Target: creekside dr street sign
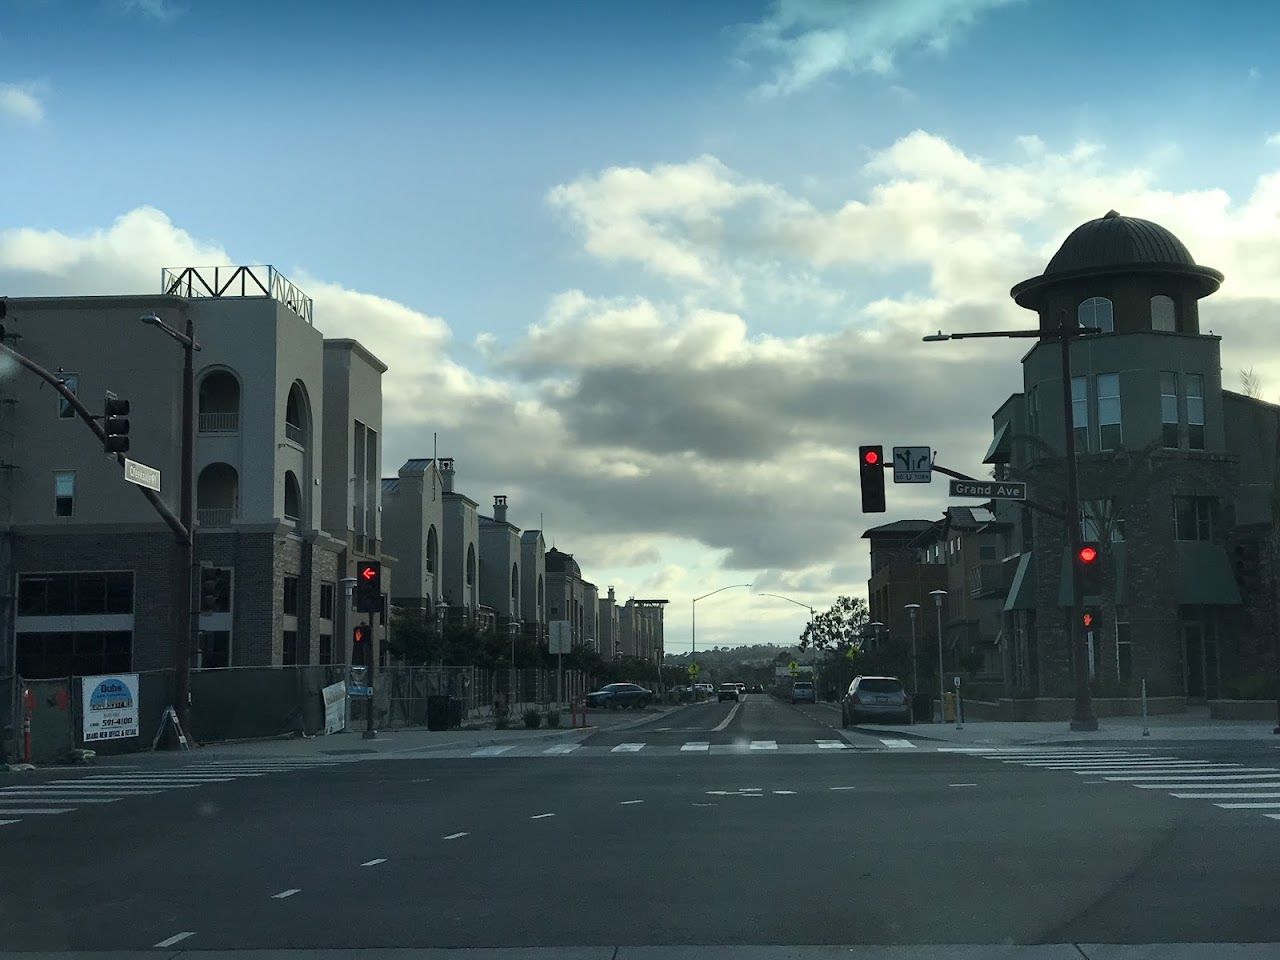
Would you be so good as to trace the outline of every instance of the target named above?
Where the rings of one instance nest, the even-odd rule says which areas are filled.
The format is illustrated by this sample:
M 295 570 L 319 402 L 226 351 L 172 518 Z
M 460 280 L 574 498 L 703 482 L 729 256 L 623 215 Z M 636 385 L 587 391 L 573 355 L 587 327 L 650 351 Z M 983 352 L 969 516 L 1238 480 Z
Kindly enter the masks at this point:
M 1026 483 L 1013 481 L 970 481 L 951 479 L 950 484 L 950 497 L 976 497 L 985 499 L 1026 500 Z
M 160 492 L 161 472 L 160 470 L 126 458 L 124 462 L 125 478 L 128 482 L 150 489 L 156 492 Z

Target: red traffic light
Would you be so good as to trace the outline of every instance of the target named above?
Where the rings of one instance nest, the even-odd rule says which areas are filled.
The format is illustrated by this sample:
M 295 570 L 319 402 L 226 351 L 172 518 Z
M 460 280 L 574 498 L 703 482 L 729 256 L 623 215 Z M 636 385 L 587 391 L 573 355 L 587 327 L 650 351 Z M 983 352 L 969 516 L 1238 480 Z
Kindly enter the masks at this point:
M 353 630 L 353 642 L 360 643 L 364 640 L 364 627 L 355 627 Z
M 1083 625 L 1087 628 L 1092 626 L 1094 619 L 1093 614 L 1089 613 L 1085 613 L 1082 617 Z
M 1084 564 L 1091 564 L 1095 562 L 1098 556 L 1098 549 L 1092 546 L 1087 545 L 1080 548 L 1077 555 L 1080 562 Z
M 870 449 L 864 452 L 863 457 L 864 462 L 869 465 L 874 465 L 878 463 L 880 458 L 878 450 Z
M 366 565 L 361 567 L 360 574 L 361 579 L 366 582 L 372 581 L 376 577 L 378 576 L 378 571 L 372 565 Z

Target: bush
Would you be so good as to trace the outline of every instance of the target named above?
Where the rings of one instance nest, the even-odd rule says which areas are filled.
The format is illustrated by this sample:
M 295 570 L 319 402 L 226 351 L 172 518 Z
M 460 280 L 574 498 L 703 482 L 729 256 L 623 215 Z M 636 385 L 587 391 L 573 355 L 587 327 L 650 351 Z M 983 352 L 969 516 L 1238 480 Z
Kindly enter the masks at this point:
M 529 729 L 537 729 L 541 726 L 542 716 L 536 709 L 529 709 L 524 712 L 523 717 L 525 727 Z
M 499 730 L 504 730 L 509 728 L 510 726 L 509 718 L 504 714 L 499 714 L 495 720 L 495 728 Z
M 557 709 L 549 709 L 546 714 L 545 719 L 547 728 L 559 728 L 561 721 L 561 712 Z

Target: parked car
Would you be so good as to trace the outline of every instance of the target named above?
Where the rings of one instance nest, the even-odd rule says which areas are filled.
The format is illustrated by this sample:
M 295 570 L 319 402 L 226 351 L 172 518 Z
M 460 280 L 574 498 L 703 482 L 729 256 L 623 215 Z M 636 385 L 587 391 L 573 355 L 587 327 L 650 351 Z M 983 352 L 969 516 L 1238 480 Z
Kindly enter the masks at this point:
M 866 720 L 877 720 L 903 724 L 913 723 L 912 700 L 898 677 L 884 677 L 860 676 L 854 678 L 841 702 L 842 718 L 842 728 Z
M 736 685 L 738 688 L 740 693 L 744 695 L 747 693 L 747 689 L 745 683 L 737 682 Z
M 614 709 L 631 707 L 641 709 L 654 701 L 653 691 L 633 683 L 615 683 L 606 685 L 597 691 L 587 694 L 586 701 L 588 707 Z
M 793 705 L 801 702 L 816 703 L 816 691 L 811 681 L 794 681 L 791 693 L 791 702 Z
M 717 701 L 733 700 L 735 702 L 740 700 L 742 695 L 738 684 L 729 682 L 721 684 L 717 696 Z
M 709 697 L 714 695 L 716 693 L 716 689 L 714 685 L 710 683 L 698 683 L 694 685 L 697 693 L 705 695 Z

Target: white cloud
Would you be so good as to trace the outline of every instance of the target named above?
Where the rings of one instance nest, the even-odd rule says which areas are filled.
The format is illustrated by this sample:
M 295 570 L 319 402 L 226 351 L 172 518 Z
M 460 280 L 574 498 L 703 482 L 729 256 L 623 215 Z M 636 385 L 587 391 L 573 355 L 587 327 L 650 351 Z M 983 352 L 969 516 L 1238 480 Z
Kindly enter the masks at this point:
M 173 0 L 111 0 L 113 6 L 125 14 L 135 14 L 161 22 L 168 22 L 185 13 L 186 8 Z
M 1280 132 L 1270 134 L 1266 137 L 1264 143 L 1268 146 L 1276 146 L 1280 145 Z
M 742 56 L 760 55 L 774 62 L 773 79 L 758 89 L 765 97 L 793 94 L 836 72 L 891 75 L 898 55 L 921 47 L 937 54 L 947 51 L 954 37 L 988 9 L 1006 5 L 1014 0 L 863 0 L 855 3 L 848 0 L 777 0 L 767 16 L 747 29 Z
M 31 123 L 39 123 L 44 119 L 45 111 L 43 100 L 44 92 L 40 85 L 28 83 L 24 84 L 0 83 L 0 113 L 11 118 Z

